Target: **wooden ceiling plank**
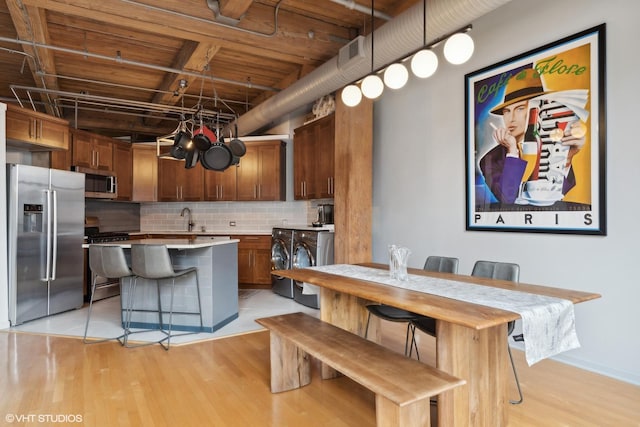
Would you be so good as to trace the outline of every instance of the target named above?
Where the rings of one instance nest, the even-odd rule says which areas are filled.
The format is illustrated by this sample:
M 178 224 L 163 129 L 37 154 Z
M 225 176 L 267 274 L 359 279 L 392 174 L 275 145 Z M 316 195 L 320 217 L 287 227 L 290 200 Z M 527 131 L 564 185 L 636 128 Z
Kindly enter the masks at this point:
M 59 0 L 22 0 L 26 3 L 64 13 L 79 16 L 111 25 L 134 28 L 156 34 L 170 35 L 171 37 L 217 44 L 223 47 L 237 50 L 260 56 L 269 56 L 288 62 L 303 64 L 310 60 L 327 61 L 326 44 L 335 45 L 336 52 L 341 45 L 333 40 L 329 40 L 328 33 L 340 39 L 347 39 L 350 35 L 349 29 L 333 25 L 284 11 L 279 14 L 279 33 L 272 37 L 267 37 L 240 30 L 235 31 L 226 26 L 200 20 L 198 15 L 194 15 L 194 19 L 180 16 L 169 16 L 165 13 L 135 5 L 125 4 L 115 1 L 101 2 L 97 3 L 92 0 L 75 0 L 73 4 Z M 242 22 L 243 26 L 268 35 L 273 29 L 273 8 L 259 3 L 255 3 Z M 309 38 L 308 33 L 312 28 L 316 38 Z M 319 37 L 327 33 L 327 37 Z

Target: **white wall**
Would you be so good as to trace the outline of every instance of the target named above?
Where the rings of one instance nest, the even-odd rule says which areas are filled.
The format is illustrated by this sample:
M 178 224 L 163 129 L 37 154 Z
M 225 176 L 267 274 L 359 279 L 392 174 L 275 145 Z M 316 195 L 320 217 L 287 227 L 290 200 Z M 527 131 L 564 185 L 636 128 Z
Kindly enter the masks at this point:
M 9 327 L 8 297 L 8 277 L 7 248 L 6 244 L 8 237 L 6 220 L 7 216 L 6 205 L 7 196 L 6 179 L 6 168 L 0 174 L 0 211 L 0 218 L 5 218 L 0 224 L 0 242 L 4 242 L 0 246 L 0 329 L 4 329 Z M 5 124 L 6 108 L 5 104 L 0 103 L 0 165 L 6 164 L 6 128 Z
M 400 91 L 386 91 L 374 106 L 374 189 L 373 240 L 375 261 L 386 262 L 386 247 L 393 242 L 412 248 L 411 266 L 420 268 L 430 253 L 460 257 L 460 273 L 469 274 L 476 259 L 499 260 L 520 263 L 522 282 L 600 293 L 603 298 L 576 305 L 576 324 L 582 348 L 561 354 L 557 359 L 640 385 L 640 342 L 638 338 L 640 290 L 637 268 L 640 263 L 638 245 L 640 233 L 636 218 L 640 208 L 640 200 L 633 191 L 637 180 L 640 149 L 636 134 L 639 57 L 638 51 L 640 4 L 632 0 L 539 0 L 535 2 L 515 0 L 472 23 L 476 49 L 473 58 L 461 67 L 442 63 L 435 77 L 422 81 L 414 78 Z M 465 231 L 465 130 L 464 78 L 465 74 L 597 25 L 607 23 L 606 107 L 607 115 L 607 158 L 606 162 L 607 236 L 560 235 L 524 233 Z

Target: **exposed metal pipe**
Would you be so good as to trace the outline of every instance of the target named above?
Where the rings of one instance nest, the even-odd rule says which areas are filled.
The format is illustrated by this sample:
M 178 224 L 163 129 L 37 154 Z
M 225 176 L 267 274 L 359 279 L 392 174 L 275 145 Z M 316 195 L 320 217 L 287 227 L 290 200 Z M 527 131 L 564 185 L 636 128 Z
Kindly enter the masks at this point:
M 246 135 L 275 125 L 288 114 L 297 109 L 310 104 L 322 96 L 332 93 L 348 84 L 364 77 L 371 71 L 371 58 L 374 57 L 374 69 L 404 57 L 423 46 L 424 31 L 423 20 L 423 2 L 418 3 L 382 26 L 375 31 L 375 56 L 371 51 L 370 34 L 364 41 L 364 56 L 356 63 L 343 69 L 338 68 L 338 56 L 334 57 L 301 79 L 238 118 L 231 126 L 237 125 L 240 135 Z M 427 40 L 433 41 L 444 35 L 463 27 L 482 16 L 511 1 L 512 0 L 429 0 L 427 12 Z
M 277 4 L 274 10 L 274 30 L 270 33 L 263 33 L 240 27 L 233 23 L 232 19 L 218 14 L 215 8 L 214 2 L 207 1 L 207 7 L 212 10 L 215 16 L 214 20 L 221 17 L 224 22 L 202 18 L 163 8 L 143 3 L 133 0 L 120 0 L 123 2 L 163 13 L 210 24 L 214 24 L 225 28 L 235 30 L 254 35 L 264 37 L 272 37 L 277 33 L 278 25 L 278 15 L 280 4 L 285 0 L 280 0 Z
M 211 76 L 185 70 L 182 70 L 124 59 L 118 53 L 114 57 L 73 49 L 60 47 L 38 42 L 0 37 L 0 41 L 4 42 L 21 44 L 40 48 L 53 50 L 88 57 L 130 65 L 165 72 L 205 79 L 217 82 L 251 88 L 255 88 L 266 91 L 280 92 L 280 89 L 272 87 L 252 84 Z

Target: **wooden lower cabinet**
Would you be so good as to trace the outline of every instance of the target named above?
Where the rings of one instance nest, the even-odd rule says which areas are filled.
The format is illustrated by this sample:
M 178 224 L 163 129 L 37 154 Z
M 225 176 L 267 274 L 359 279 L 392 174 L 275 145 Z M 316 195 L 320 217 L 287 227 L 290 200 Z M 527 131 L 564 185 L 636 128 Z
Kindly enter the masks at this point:
M 271 235 L 232 235 L 231 238 L 239 240 L 238 247 L 238 280 L 240 288 L 263 288 L 267 289 L 271 288 Z

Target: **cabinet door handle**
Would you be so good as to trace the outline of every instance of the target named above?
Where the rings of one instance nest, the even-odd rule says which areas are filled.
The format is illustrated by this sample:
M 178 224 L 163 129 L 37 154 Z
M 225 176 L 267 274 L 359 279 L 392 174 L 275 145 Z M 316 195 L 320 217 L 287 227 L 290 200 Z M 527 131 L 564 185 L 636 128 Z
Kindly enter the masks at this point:
M 257 197 L 257 185 L 254 185 L 254 199 L 258 198 Z
M 43 122 L 40 120 L 37 121 L 38 124 L 36 134 L 36 139 L 40 139 L 42 138 L 43 128 Z

